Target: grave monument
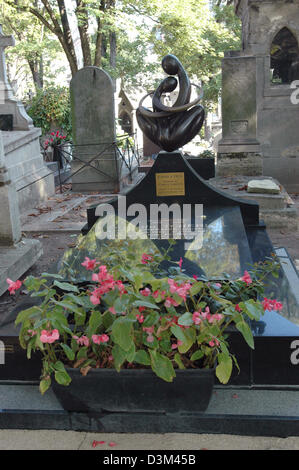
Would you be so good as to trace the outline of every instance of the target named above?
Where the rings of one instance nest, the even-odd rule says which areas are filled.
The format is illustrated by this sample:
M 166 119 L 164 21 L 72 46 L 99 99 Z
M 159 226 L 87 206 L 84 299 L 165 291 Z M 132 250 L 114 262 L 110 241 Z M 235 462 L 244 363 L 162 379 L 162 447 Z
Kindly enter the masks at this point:
M 299 186 L 298 135 L 299 117 L 299 108 L 298 99 L 292 102 L 291 98 L 298 86 L 299 72 L 298 64 L 299 52 L 299 1 L 275 0 L 234 0 L 235 12 L 242 22 L 242 50 L 226 52 L 222 64 L 222 113 L 223 135 L 218 147 L 218 157 L 217 172 L 218 176 L 237 175 L 257 176 L 262 174 L 277 179 L 288 192 L 298 192 Z
M 72 79 L 70 86 L 72 114 L 73 137 L 74 145 L 72 167 L 72 190 L 81 192 L 96 191 L 107 191 L 112 193 L 119 191 L 119 158 L 115 146 L 115 121 L 114 90 L 112 80 L 106 72 L 93 65 L 79 70 Z
M 6 291 L 8 286 L 6 280 L 8 278 L 15 280 L 25 273 L 35 262 L 42 255 L 42 247 L 38 240 L 22 239 L 18 201 L 18 197 L 14 183 L 10 180 L 10 176 L 5 164 L 5 157 L 2 136 L 2 131 L 0 131 L 0 201 L 1 199 L 0 211 L 0 296 Z
M 54 178 L 52 173 L 44 163 L 40 150 L 39 136 L 41 135 L 41 130 L 34 127 L 31 118 L 28 116 L 22 103 L 17 100 L 14 95 L 7 77 L 5 59 L 5 48 L 15 44 L 13 36 L 7 36 L 3 34 L 1 24 L 0 26 L 0 130 L 3 130 L 2 134 L 4 149 L 5 163 L 10 179 L 14 184 L 17 192 L 19 208 L 21 210 L 32 207 L 47 199 L 47 197 L 53 194 L 55 189 L 54 184 Z
M 4 428 L 10 416 L 14 427 L 23 425 L 26 416 L 31 427 L 40 427 L 107 432 L 165 432 L 171 428 L 176 432 L 209 432 L 285 436 L 298 435 L 299 411 L 289 394 L 284 390 L 293 385 L 298 391 L 299 381 L 298 367 L 299 309 L 298 288 L 298 276 L 283 248 L 276 251 L 278 257 L 283 261 L 278 279 L 270 286 L 268 295 L 272 294 L 284 304 L 284 310 L 280 312 L 266 310 L 265 314 L 259 322 L 251 321 L 249 325 L 255 337 L 255 350 L 250 350 L 237 332 L 232 332 L 229 341 L 241 367 L 241 373 L 232 377 L 228 387 L 218 386 L 217 391 L 206 413 L 169 413 L 113 412 L 103 410 L 99 413 L 65 412 L 51 396 L 41 403 L 37 399 L 35 408 L 27 405 L 25 418 L 22 406 L 13 404 L 10 411 L 1 415 Z M 181 258 L 185 273 L 206 280 L 222 280 L 226 277 L 223 272 L 227 267 L 231 269 L 231 278 L 235 280 L 254 262 L 263 262 L 274 250 L 263 223 L 259 219 L 259 207 L 257 203 L 231 196 L 202 179 L 192 168 L 177 147 L 195 132 L 195 126 L 199 130 L 203 120 L 203 109 L 199 107 L 193 109 L 185 95 L 177 116 L 175 110 L 153 110 L 153 114 L 141 108 L 141 125 L 167 149 L 159 153 L 152 168 L 136 186 L 108 202 L 114 208 L 118 224 L 131 224 L 138 211 L 136 204 L 141 205 L 149 215 L 152 205 L 168 207 L 172 222 L 171 231 L 182 226 L 184 237 L 177 238 L 169 263 L 176 262 Z M 60 264 L 60 273 L 64 274 L 66 280 L 75 278 L 78 283 L 85 283 L 90 273 L 82 266 L 85 256 L 101 259 L 101 250 L 108 251 L 110 242 L 114 249 L 118 239 L 101 239 L 103 214 L 107 209 L 107 203 L 90 206 L 87 212 L 88 219 L 77 247 L 66 251 Z M 150 214 L 143 230 L 147 238 L 133 240 L 135 257 L 144 252 L 152 243 L 159 249 L 166 248 L 170 243 L 170 237 L 164 237 L 166 218 L 161 216 L 158 224 L 153 232 L 146 229 L 152 222 Z M 40 369 L 28 364 L 28 372 L 16 370 L 11 362 L 0 369 L 0 380 L 19 380 L 17 387 L 22 387 L 22 382 L 39 374 Z M 201 223 L 197 225 L 196 214 L 192 213 L 190 226 L 186 226 L 186 219 L 180 215 L 185 204 L 202 206 Z M 163 62 L 174 64 L 167 72 L 175 75 L 183 73 L 176 58 L 170 56 Z M 0 329 L 0 340 L 13 331 L 13 324 Z M 233 389 L 242 395 L 242 400 L 232 400 Z M 174 77 L 162 82 L 163 86 L 174 85 Z M 124 213 L 123 196 L 130 211 Z M 290 410 L 286 404 L 287 399 L 293 402 Z M 202 240 L 195 248 L 191 238 L 195 242 Z M 29 396 L 23 385 L 22 393 Z M 7 394 L 18 393 L 9 389 Z M 159 101 L 160 86 L 156 95 Z M 280 410 L 274 410 L 278 402 Z

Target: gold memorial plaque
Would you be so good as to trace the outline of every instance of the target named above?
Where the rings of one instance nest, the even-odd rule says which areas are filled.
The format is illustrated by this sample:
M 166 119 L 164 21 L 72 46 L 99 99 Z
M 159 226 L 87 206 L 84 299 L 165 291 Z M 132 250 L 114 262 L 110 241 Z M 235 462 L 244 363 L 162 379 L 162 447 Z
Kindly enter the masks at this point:
M 185 187 L 184 172 L 173 172 L 171 173 L 156 173 L 156 196 L 185 196 Z

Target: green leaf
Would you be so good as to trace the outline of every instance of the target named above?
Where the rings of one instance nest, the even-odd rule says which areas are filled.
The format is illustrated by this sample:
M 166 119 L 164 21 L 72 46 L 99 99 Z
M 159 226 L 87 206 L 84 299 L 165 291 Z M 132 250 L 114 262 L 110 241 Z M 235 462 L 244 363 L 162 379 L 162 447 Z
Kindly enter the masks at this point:
M 193 328 L 188 328 L 190 329 L 185 329 L 184 332 L 185 339 L 183 342 L 183 344 L 178 347 L 178 351 L 183 354 L 187 352 L 192 346 L 195 343 L 196 339 L 196 330 Z
M 97 332 L 97 330 L 102 323 L 102 316 L 100 312 L 96 310 L 94 311 L 93 311 L 89 319 L 87 333 L 90 337 Z
M 132 346 L 132 336 L 131 338 L 132 330 L 132 321 L 129 320 L 124 317 L 120 317 L 113 323 L 112 328 L 112 332 L 114 340 L 123 350 L 128 351 Z
M 252 332 L 248 324 L 244 321 L 239 321 L 241 322 L 236 323 L 236 328 L 240 331 L 248 345 L 250 346 L 250 348 L 254 349 L 254 341 L 253 337 Z
M 139 350 L 135 353 L 134 362 L 135 362 L 139 364 L 146 365 L 150 365 L 151 363 L 149 355 L 145 350 Z
M 144 300 L 136 300 L 138 301 L 134 301 L 132 305 L 134 307 L 138 307 L 143 306 L 152 309 L 160 310 L 159 306 L 157 305 Z
M 51 378 L 45 379 L 45 378 L 40 381 L 39 389 L 42 395 L 48 390 L 51 384 Z
M 185 367 L 181 359 L 181 357 L 179 353 L 176 353 L 174 357 L 174 359 L 180 370 L 181 369 L 185 369 Z
M 21 323 L 30 318 L 32 318 L 38 315 L 41 315 L 41 311 L 39 307 L 35 306 L 28 309 L 21 311 L 18 315 L 15 321 L 15 325 Z
M 170 329 L 171 331 L 177 339 L 183 342 L 186 341 L 186 337 L 183 330 L 177 325 L 172 325 Z
M 61 385 L 62 385 L 66 386 L 70 384 L 71 380 L 71 378 L 66 371 L 55 371 L 55 380 Z
M 146 315 L 143 325 L 144 327 L 148 327 L 152 326 L 158 322 L 159 320 L 159 313 L 155 311 L 153 313 L 153 311 Z
M 66 282 L 62 282 L 55 280 L 53 284 L 55 286 L 61 289 L 61 290 L 69 292 L 69 291 L 72 292 L 80 293 L 80 292 L 77 286 L 74 285 Z
M 264 313 L 264 309 L 261 303 L 257 302 L 252 299 L 239 303 L 240 308 L 247 314 L 250 319 L 254 320 L 259 320 Z
M 81 314 L 82 310 L 76 305 L 70 302 L 62 301 L 57 301 L 53 299 L 53 302 L 57 305 L 62 307 L 68 310 L 69 310 L 74 313 Z
M 162 355 L 155 351 L 150 351 L 151 362 L 151 366 L 154 373 L 159 377 L 167 382 L 172 382 L 174 377 L 176 376 L 173 366 L 170 360 L 166 357 Z
M 198 350 L 196 351 L 192 354 L 192 355 L 190 359 L 192 360 L 190 361 L 195 361 L 201 359 L 204 355 L 203 351 L 202 350 Z
M 75 358 L 75 352 L 67 345 L 63 343 L 60 344 L 60 345 L 64 351 L 66 355 L 69 360 L 74 360 Z
M 115 344 L 112 349 L 112 355 L 114 359 L 114 365 L 115 369 L 119 372 L 123 363 L 126 361 L 127 352 L 122 349 L 119 345 Z
M 178 322 L 179 325 L 188 326 L 189 326 L 193 325 L 192 314 L 189 312 L 187 312 L 185 313 L 179 317 Z
M 233 363 L 232 362 L 231 356 L 221 353 L 217 356 L 218 361 L 218 365 L 216 368 L 216 375 L 218 379 L 221 383 L 226 384 L 229 380 L 231 376 Z

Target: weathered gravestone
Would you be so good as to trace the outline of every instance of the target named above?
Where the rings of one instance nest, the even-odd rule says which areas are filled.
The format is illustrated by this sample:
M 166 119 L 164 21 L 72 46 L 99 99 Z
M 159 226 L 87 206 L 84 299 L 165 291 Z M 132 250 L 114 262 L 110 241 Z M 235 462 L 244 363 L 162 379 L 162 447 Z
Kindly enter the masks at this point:
M 27 239 L 21 240 L 22 235 L 21 232 L 20 218 L 18 204 L 18 198 L 15 186 L 10 180 L 8 171 L 5 165 L 4 152 L 2 137 L 2 133 L 0 130 L 0 224 L 0 296 L 6 291 L 8 286 L 6 280 L 8 278 L 15 280 L 17 279 L 32 266 L 42 253 L 40 241 Z
M 119 189 L 119 169 L 117 153 L 115 147 L 115 125 L 114 92 L 112 80 L 107 73 L 97 67 L 90 66 L 79 70 L 73 78 L 70 85 L 74 149 L 72 167 L 72 191 L 107 191 L 114 192 Z
M 2 134 L 5 157 L 5 165 L 8 171 L 9 177 L 14 184 L 17 192 L 19 209 L 27 209 L 45 200 L 55 192 L 53 173 L 48 169 L 43 160 L 40 150 L 39 138 L 41 134 L 41 130 L 33 126 L 32 120 L 28 115 L 22 103 L 16 99 L 7 77 L 5 59 L 5 51 L 6 47 L 15 45 L 13 36 L 9 36 L 3 35 L 1 24 L 0 27 L 0 128 L 3 132 Z

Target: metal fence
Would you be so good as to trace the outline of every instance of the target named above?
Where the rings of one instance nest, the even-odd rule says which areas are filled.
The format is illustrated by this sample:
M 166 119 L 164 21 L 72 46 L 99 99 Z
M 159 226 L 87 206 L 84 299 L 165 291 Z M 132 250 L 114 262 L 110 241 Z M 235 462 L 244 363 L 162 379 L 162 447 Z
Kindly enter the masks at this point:
M 53 156 L 49 158 L 47 151 L 43 148 L 44 158 L 45 162 L 57 162 L 58 170 L 58 183 L 61 194 L 63 191 L 63 186 L 67 183 L 72 181 L 72 177 L 81 171 L 85 168 L 89 167 L 96 171 L 108 179 L 114 180 L 112 176 L 108 174 L 100 168 L 94 165 L 94 161 L 104 160 L 104 157 L 107 152 L 114 152 L 118 184 L 123 176 L 128 177 L 132 182 L 134 169 L 140 164 L 140 153 L 136 139 L 136 133 L 132 134 L 125 134 L 117 137 L 114 142 L 100 142 L 91 144 L 77 145 L 71 142 L 66 142 L 53 148 Z M 79 161 L 82 165 L 74 171 L 72 171 L 72 162 Z M 95 148 L 100 146 L 102 148 L 100 152 L 91 153 L 90 149 Z M 88 155 L 88 159 L 84 158 Z

